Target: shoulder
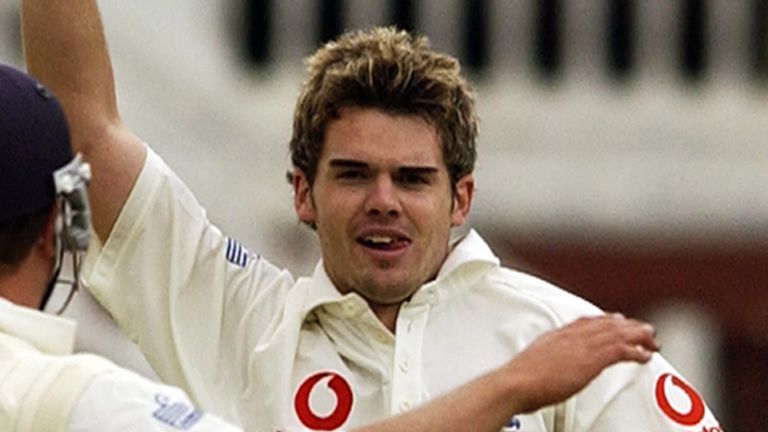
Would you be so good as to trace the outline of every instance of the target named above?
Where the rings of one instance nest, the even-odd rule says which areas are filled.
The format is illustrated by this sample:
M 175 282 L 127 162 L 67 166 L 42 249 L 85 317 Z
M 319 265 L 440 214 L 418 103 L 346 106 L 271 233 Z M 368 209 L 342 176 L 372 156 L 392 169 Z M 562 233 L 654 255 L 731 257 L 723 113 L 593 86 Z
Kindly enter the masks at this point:
M 604 311 L 587 300 L 536 276 L 505 267 L 498 267 L 488 272 L 482 281 L 484 289 L 501 298 L 511 298 L 524 310 L 550 315 L 555 325 L 563 325 L 580 317 L 600 314 Z
M 117 367 L 105 359 L 90 354 L 66 355 L 52 355 L 39 350 L 27 340 L 0 332 L 0 406 L 0 430 L 16 430 L 13 425 L 31 424 L 31 430 L 59 430 L 60 424 L 67 418 L 76 401 L 94 378 L 107 373 Z M 1 402 L 24 400 L 23 404 Z
M 499 313 L 513 313 L 517 315 L 536 314 L 545 318 L 554 327 L 564 324 L 582 316 L 603 313 L 600 309 L 586 300 L 546 281 L 536 276 L 501 266 L 499 260 L 478 233 L 472 230 L 456 245 L 443 266 L 441 273 L 449 292 L 448 297 L 457 294 L 467 299 L 463 294 L 467 292 L 466 285 L 471 286 L 471 298 L 486 304 L 485 310 L 499 310 Z

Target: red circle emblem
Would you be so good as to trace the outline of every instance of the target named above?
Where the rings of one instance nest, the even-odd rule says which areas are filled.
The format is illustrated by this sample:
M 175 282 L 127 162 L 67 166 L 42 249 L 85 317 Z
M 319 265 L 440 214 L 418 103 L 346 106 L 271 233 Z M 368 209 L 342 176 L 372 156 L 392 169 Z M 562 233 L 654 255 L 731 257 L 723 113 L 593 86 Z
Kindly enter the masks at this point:
M 350 386 L 346 380 L 340 375 L 334 372 L 326 371 L 318 372 L 306 378 L 299 387 L 294 398 L 294 404 L 295 410 L 300 421 L 303 425 L 313 430 L 328 431 L 336 429 L 342 426 L 346 421 L 350 415 L 353 401 L 353 394 Z M 336 398 L 336 406 L 331 413 L 326 416 L 322 417 L 314 413 L 310 405 L 310 396 L 315 386 L 322 380 L 330 376 L 326 386 L 333 392 Z
M 678 377 L 669 373 L 664 373 L 657 379 L 655 391 L 656 400 L 659 407 L 666 416 L 677 423 L 684 426 L 693 426 L 699 423 L 703 419 L 705 412 L 705 407 L 701 398 L 693 388 Z M 690 401 L 691 406 L 689 411 L 685 413 L 680 412 L 671 405 L 667 396 L 666 384 L 668 380 L 675 386 L 682 390 L 686 395 Z

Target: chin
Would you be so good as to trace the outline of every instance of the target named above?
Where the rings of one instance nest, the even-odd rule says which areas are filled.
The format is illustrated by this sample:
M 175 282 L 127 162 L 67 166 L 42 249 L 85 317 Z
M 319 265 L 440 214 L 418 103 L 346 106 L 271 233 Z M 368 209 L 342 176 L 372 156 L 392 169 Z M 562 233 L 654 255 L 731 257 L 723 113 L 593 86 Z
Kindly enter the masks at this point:
M 411 295 L 410 294 L 399 297 L 387 296 L 389 297 L 379 296 L 374 297 L 370 296 L 365 297 L 370 306 L 394 306 L 399 305 L 409 299 Z
M 401 287 L 410 285 L 410 282 L 390 282 L 372 285 L 374 289 L 369 291 L 367 298 L 372 301 L 383 305 L 386 304 L 396 304 L 404 301 L 410 298 L 419 287 L 417 286 L 405 290 Z

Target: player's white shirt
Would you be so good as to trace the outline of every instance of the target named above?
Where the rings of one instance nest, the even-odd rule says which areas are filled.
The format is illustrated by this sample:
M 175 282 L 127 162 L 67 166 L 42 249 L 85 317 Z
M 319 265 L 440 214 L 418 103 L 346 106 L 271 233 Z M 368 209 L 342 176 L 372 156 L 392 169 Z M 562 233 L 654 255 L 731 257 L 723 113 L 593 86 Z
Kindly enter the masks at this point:
M 161 379 L 183 387 L 203 407 L 254 431 L 344 429 L 407 410 L 508 361 L 538 336 L 582 316 L 602 313 L 595 306 L 536 278 L 501 267 L 498 260 L 477 233 L 471 232 L 454 247 L 435 280 L 421 287 L 400 309 L 395 336 L 382 325 L 360 296 L 353 293 L 342 296 L 331 284 L 320 262 L 311 278 L 294 280 L 292 276 L 228 238 L 206 219 L 205 213 L 189 191 L 152 150 L 107 243 L 89 250 L 85 273 L 86 285 L 132 339 L 136 340 Z M 607 369 L 589 387 L 564 403 L 532 414 L 514 416 L 504 430 L 581 432 L 720 431 L 719 424 L 701 400 L 662 357 L 656 354 L 648 365 L 622 364 Z
M 104 359 L 85 354 L 72 354 L 75 335 L 75 324 L 70 320 L 15 305 L 0 297 L 0 431 L 7 432 L 61 431 L 66 432 L 167 432 L 178 431 L 201 432 L 235 432 L 242 431 L 194 408 L 184 392 L 176 388 L 157 384 L 126 370 L 121 369 Z

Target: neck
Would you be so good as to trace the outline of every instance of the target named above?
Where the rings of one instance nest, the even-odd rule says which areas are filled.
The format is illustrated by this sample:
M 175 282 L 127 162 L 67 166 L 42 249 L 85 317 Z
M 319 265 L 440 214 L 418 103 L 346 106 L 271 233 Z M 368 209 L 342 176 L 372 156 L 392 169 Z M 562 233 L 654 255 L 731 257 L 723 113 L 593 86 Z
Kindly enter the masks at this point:
M 4 269 L 0 273 L 0 296 L 18 305 L 24 306 L 37 309 L 41 303 L 42 296 L 48 281 L 49 273 L 41 270 L 40 264 L 33 262 L 36 258 L 30 254 L 19 265 L 14 268 Z M 43 264 L 42 269 L 46 268 Z
M 390 330 L 393 334 L 396 333 L 396 323 L 400 307 L 402 303 L 390 304 L 381 304 L 370 301 L 368 301 L 370 308 L 386 328 Z

